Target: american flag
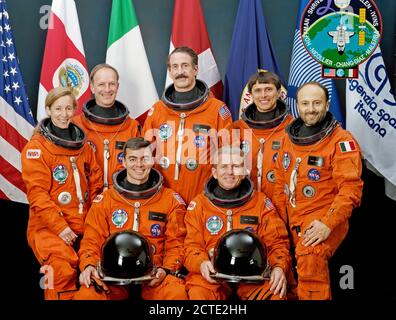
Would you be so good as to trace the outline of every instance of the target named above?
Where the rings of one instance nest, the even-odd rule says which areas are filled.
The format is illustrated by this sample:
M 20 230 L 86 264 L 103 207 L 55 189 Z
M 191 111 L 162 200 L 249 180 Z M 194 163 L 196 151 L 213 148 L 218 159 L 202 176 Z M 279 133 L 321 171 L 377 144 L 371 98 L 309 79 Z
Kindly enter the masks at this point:
M 21 175 L 21 165 L 20 154 L 23 148 L 31 136 L 35 123 L 28 101 L 21 73 L 16 51 L 5 0 L 0 0 L 0 50 L 1 54 L 0 73 L 0 131 L 1 135 L 0 142 L 0 198 L 7 199 L 13 201 L 27 203 L 26 190 Z

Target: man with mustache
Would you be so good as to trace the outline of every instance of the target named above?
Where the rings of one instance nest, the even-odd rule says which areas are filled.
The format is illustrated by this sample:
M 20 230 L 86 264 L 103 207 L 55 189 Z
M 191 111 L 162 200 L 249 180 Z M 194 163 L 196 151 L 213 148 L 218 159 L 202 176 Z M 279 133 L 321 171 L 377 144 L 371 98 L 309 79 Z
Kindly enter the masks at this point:
M 143 129 L 143 134 L 147 141 L 156 141 L 156 167 L 164 177 L 166 186 L 171 188 L 177 192 L 188 202 L 203 190 L 204 184 L 211 174 L 211 160 L 216 152 L 219 140 L 220 130 L 231 124 L 231 114 L 225 103 L 213 97 L 210 92 L 206 83 L 201 80 L 196 79 L 198 72 L 198 57 L 194 50 L 188 47 L 177 47 L 168 56 L 167 65 L 170 77 L 174 82 L 165 89 L 161 100 L 154 104 L 148 113 Z
M 348 231 L 348 219 L 351 215 L 353 209 L 359 206 L 362 194 L 363 181 L 361 179 L 362 165 L 360 148 L 353 136 L 341 127 L 329 110 L 329 94 L 327 88 L 316 82 L 310 82 L 301 86 L 297 91 L 297 103 L 300 117 L 294 120 L 286 129 L 287 135 L 283 138 L 275 169 L 275 182 L 273 201 L 282 217 L 289 226 L 297 264 L 298 283 L 297 292 L 299 299 L 306 300 L 326 300 L 331 299 L 331 294 L 328 261 L 345 237 Z

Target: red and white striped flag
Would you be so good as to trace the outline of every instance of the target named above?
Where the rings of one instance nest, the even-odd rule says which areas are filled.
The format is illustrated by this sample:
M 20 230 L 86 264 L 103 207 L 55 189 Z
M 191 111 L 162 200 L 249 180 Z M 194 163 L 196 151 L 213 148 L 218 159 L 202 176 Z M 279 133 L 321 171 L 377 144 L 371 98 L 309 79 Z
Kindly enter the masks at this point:
M 172 30 L 169 53 L 176 47 L 187 46 L 193 49 L 198 55 L 199 72 L 197 78 L 204 81 L 208 86 L 216 98 L 221 99 L 222 101 L 223 89 L 223 85 L 211 46 L 201 6 L 200 0 L 175 0 L 174 5 L 174 11 L 172 25 Z M 172 83 L 168 73 L 167 75 L 166 86 Z
M 85 102 L 92 97 L 89 85 L 89 76 L 81 35 L 76 7 L 74 0 L 53 0 L 50 15 L 46 43 L 41 72 L 37 112 L 37 121 L 46 117 L 45 106 L 45 99 L 49 91 L 53 88 L 59 86 L 69 86 L 73 88 L 73 91 L 78 101 L 78 107 L 77 114 L 81 112 L 82 107 Z
M 23 148 L 32 135 L 35 123 L 27 98 L 26 92 L 21 72 L 8 13 L 5 1 L 0 0 L 0 47 L 2 55 L 2 63 L 0 63 L 0 198 L 23 203 L 28 203 L 26 195 L 26 188 L 21 176 L 21 152 Z

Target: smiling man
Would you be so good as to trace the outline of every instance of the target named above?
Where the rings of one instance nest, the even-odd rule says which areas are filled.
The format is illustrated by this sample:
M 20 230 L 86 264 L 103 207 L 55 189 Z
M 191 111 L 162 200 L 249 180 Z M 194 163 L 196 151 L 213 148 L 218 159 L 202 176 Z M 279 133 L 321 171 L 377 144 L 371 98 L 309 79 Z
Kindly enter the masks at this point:
M 348 221 L 353 209 L 359 205 L 362 194 L 363 182 L 361 178 L 362 167 L 360 147 L 351 134 L 340 126 L 329 111 L 329 94 L 327 88 L 316 82 L 309 82 L 300 87 L 297 91 L 297 103 L 300 116 L 287 127 L 287 132 L 278 155 L 275 172 L 276 181 L 274 191 L 274 203 L 284 219 L 289 224 L 297 262 L 298 284 L 297 291 L 299 299 L 312 300 L 331 299 L 331 294 L 328 261 L 345 237 L 348 231 Z
M 274 171 L 275 160 L 278 154 L 280 147 L 280 143 L 285 133 L 286 126 L 292 121 L 292 117 L 289 113 L 285 103 L 280 99 L 281 87 L 281 82 L 278 76 L 271 72 L 260 71 L 251 76 L 248 82 L 248 90 L 251 94 L 253 101 L 244 111 L 240 120 L 235 121 L 232 126 L 233 130 L 233 145 L 240 146 L 245 154 L 247 167 L 256 189 L 263 192 L 272 198 L 273 190 L 273 186 L 275 182 Z
M 245 229 L 257 234 L 267 249 L 269 263 L 272 269 L 269 281 L 258 284 L 246 284 L 242 283 L 237 285 L 237 296 L 244 300 L 270 300 L 286 299 L 287 282 L 285 274 L 290 268 L 289 242 L 286 227 L 278 215 L 270 199 L 264 194 L 253 189 L 253 185 L 250 179 L 246 177 L 243 152 L 237 147 L 224 146 L 218 152 L 218 162 L 212 166 L 212 178 L 205 184 L 205 191 L 201 193 L 189 204 L 185 220 L 187 232 L 185 243 L 186 260 L 185 265 L 189 272 L 186 281 L 186 288 L 190 300 L 226 300 L 231 293 L 231 288 L 228 284 L 218 282 L 210 276 L 215 270 L 212 261 L 212 256 L 218 239 L 227 232 L 234 229 Z
M 151 146 L 149 142 L 140 137 L 128 140 L 124 146 L 123 153 L 123 166 L 126 168 L 117 172 L 113 175 L 114 185 L 95 200 L 87 216 L 84 234 L 79 252 L 81 273 L 80 278 L 81 288 L 74 298 L 82 300 L 104 300 L 127 299 L 129 295 L 128 287 L 102 285 L 103 290 L 98 292 L 93 285 L 93 281 L 102 284 L 101 278 L 96 268 L 101 258 L 101 247 L 110 235 L 120 231 L 133 230 L 146 237 L 152 248 L 154 263 L 157 268 L 154 279 L 142 285 L 142 299 L 166 300 L 164 299 L 180 300 L 187 299 L 183 280 L 174 276 L 181 268 L 184 260 L 183 243 L 185 232 L 184 220 L 185 210 L 184 203 L 179 195 L 170 189 L 162 187 L 163 178 L 160 173 L 152 167 L 154 163 Z
M 119 76 L 117 70 L 113 67 L 107 64 L 98 64 L 92 70 L 90 76 L 90 88 L 95 97 L 84 105 L 83 109 L 83 113 L 74 117 L 73 121 L 83 129 L 87 135 L 87 143 L 94 149 L 98 163 L 102 166 L 104 180 L 103 183 L 105 189 L 112 185 L 112 174 L 117 170 L 122 168 L 122 163 L 123 155 L 122 151 L 125 141 L 132 137 L 136 137 L 140 135 L 140 128 L 137 121 L 129 117 L 129 109 L 121 102 L 116 100 L 119 86 Z

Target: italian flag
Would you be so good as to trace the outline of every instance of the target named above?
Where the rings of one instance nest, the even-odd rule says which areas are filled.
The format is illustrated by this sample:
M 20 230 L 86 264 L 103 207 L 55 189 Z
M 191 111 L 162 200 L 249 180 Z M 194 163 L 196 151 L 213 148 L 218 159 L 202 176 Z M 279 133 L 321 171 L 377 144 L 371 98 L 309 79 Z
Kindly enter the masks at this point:
M 197 78 L 205 82 L 208 86 L 216 98 L 222 100 L 223 92 L 223 85 L 214 55 L 212 49 L 201 6 L 200 0 L 175 0 L 174 5 L 174 10 L 172 24 L 172 30 L 169 53 L 173 51 L 175 47 L 187 46 L 193 49 L 198 55 L 198 62 L 199 68 Z M 172 82 L 167 72 L 166 86 L 170 85 Z
M 155 86 L 143 42 L 136 14 L 131 0 L 113 0 L 112 7 L 108 40 L 106 59 L 106 63 L 116 68 L 120 76 L 119 82 L 120 84 L 117 99 L 124 104 L 129 109 L 131 117 L 139 120 L 141 124 L 143 123 L 147 112 L 158 99 L 158 95 Z
M 350 140 L 352 141 L 347 141 L 341 142 L 339 143 L 341 151 L 342 153 L 356 150 L 356 146 L 354 141 Z
M 60 86 L 67 86 L 71 87 L 78 102 L 78 107 L 77 114 L 81 112 L 83 104 L 92 97 L 89 85 L 89 76 L 79 24 L 75 1 L 73 0 L 53 0 L 52 3 L 42 66 L 40 80 L 37 113 L 37 120 L 39 121 L 47 116 L 45 109 L 45 99 L 48 93 L 52 88 Z

